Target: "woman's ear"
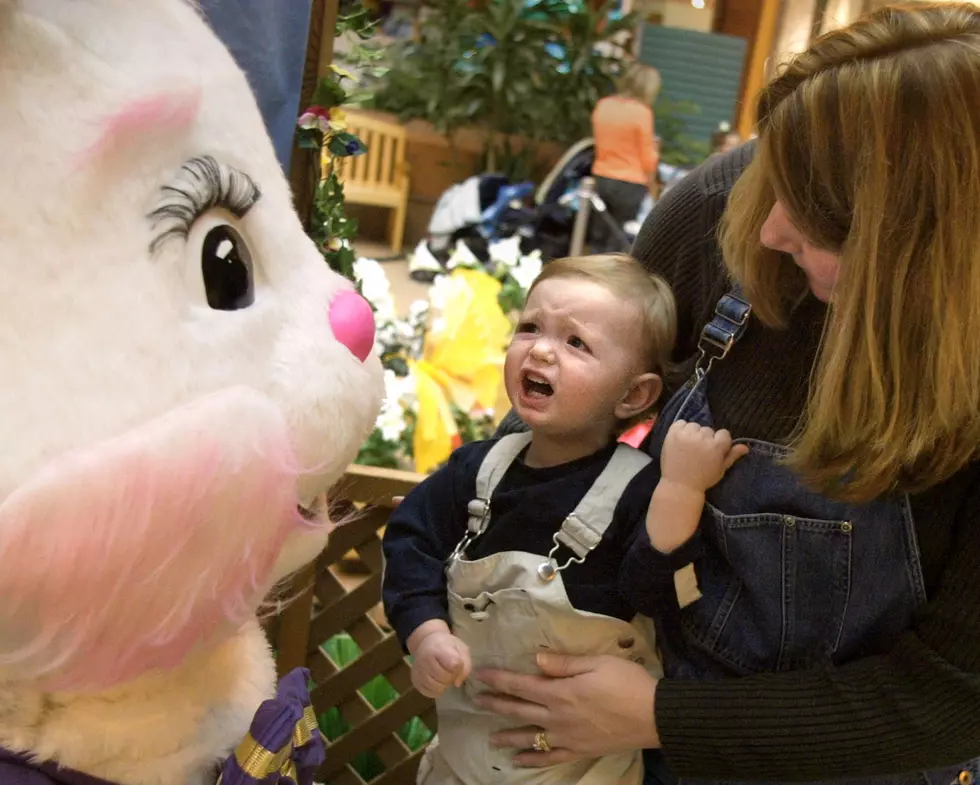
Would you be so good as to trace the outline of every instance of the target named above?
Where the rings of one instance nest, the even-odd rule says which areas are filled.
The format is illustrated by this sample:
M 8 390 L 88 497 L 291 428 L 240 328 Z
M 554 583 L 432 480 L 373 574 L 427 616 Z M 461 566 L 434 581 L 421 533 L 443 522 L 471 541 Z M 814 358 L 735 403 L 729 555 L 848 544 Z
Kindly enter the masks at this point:
M 662 378 L 654 373 L 644 373 L 633 378 L 627 391 L 615 408 L 615 416 L 621 420 L 627 420 L 633 417 L 654 405 L 660 396 L 663 386 Z

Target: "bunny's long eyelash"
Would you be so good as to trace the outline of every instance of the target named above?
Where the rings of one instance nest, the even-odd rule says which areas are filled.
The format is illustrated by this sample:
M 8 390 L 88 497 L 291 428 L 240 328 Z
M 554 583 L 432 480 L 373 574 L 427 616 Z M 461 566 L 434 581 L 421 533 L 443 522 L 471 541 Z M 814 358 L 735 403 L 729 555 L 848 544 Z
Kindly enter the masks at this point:
M 159 246 L 172 237 L 186 238 L 195 220 L 206 211 L 215 207 L 222 207 L 238 218 L 243 218 L 261 197 L 261 193 L 251 177 L 240 171 L 221 164 L 211 156 L 202 156 L 188 160 L 177 173 L 172 182 L 161 187 L 160 202 L 148 215 L 156 235 L 149 246 L 152 255 Z

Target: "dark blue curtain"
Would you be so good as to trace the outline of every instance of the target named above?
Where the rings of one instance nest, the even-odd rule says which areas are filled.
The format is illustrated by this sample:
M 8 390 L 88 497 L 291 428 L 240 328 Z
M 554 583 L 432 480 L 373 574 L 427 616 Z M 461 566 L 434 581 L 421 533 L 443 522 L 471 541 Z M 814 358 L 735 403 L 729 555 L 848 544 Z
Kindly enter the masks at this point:
M 312 0 L 200 0 L 201 7 L 219 38 L 223 41 L 247 76 L 258 103 L 284 172 L 288 172 L 295 125 L 300 109 L 299 100 L 308 35 Z

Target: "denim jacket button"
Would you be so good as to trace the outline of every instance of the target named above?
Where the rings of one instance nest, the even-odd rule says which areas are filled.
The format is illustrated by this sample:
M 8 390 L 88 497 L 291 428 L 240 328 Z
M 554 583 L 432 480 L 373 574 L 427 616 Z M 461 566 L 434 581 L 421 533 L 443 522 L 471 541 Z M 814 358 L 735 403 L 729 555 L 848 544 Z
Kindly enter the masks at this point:
M 852 532 L 853 526 L 850 521 L 845 521 L 841 523 L 840 529 L 843 533 L 848 534 Z M 969 785 L 968 783 L 963 785 Z
M 796 522 L 795 518 L 791 516 L 783 516 L 782 522 L 788 527 L 792 527 L 795 526 Z

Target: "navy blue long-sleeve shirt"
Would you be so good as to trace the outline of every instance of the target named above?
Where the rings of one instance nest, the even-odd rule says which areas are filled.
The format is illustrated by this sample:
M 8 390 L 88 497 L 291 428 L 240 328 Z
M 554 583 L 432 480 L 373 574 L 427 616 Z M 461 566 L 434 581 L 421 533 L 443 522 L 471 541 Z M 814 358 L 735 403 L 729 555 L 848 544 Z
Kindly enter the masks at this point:
M 467 531 L 467 503 L 475 497 L 476 473 L 493 444 L 492 440 L 467 444 L 454 451 L 448 463 L 410 492 L 389 518 L 383 541 L 386 563 L 383 588 L 384 609 L 403 646 L 414 629 L 431 618 L 449 622 L 446 593 L 445 561 Z M 638 612 L 651 616 L 662 603 L 662 580 L 623 581 L 623 564 L 632 545 L 630 575 L 663 569 L 664 560 L 651 547 L 645 533 L 645 516 L 660 470 L 655 460 L 637 474 L 624 491 L 602 541 L 581 564 L 571 564 L 561 575 L 570 601 L 574 608 L 630 621 Z M 468 548 L 467 557 L 474 560 L 502 551 L 517 550 L 546 556 L 553 546 L 552 538 L 606 466 L 616 447 L 614 443 L 592 455 L 555 467 L 531 468 L 520 457 L 515 460 L 493 493 L 491 527 Z

